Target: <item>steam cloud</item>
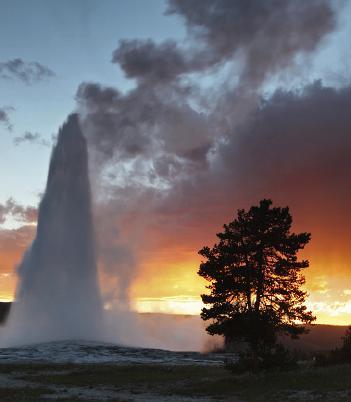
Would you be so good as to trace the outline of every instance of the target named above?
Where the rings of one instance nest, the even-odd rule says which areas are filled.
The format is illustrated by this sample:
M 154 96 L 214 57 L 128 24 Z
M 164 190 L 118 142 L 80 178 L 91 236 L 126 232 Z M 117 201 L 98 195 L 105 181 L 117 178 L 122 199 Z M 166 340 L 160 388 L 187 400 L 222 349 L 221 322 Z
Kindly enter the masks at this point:
M 321 119 L 332 119 L 332 109 L 314 122 L 314 117 L 303 112 L 304 120 L 294 117 L 295 109 L 303 111 L 306 105 L 315 113 L 327 91 L 335 96 L 325 108 L 336 107 L 337 99 L 346 97 L 345 93 L 316 84 L 298 92 L 278 91 L 270 97 L 262 99 L 261 88 L 269 79 L 285 71 L 292 71 L 308 60 L 324 39 L 336 26 L 336 11 L 330 2 L 322 0 L 286 2 L 278 1 L 170 0 L 167 12 L 181 17 L 185 22 L 188 34 L 186 45 L 170 40 L 158 44 L 150 40 L 122 40 L 112 56 L 112 63 L 118 63 L 127 77 L 136 80 L 136 87 L 125 94 L 112 87 L 104 87 L 97 83 L 82 83 L 77 92 L 77 100 L 85 133 L 94 156 L 97 192 L 109 195 L 97 200 L 97 212 L 115 219 L 101 219 L 98 230 L 100 241 L 104 248 L 104 269 L 123 281 L 123 288 L 116 293 L 126 292 L 138 271 L 138 262 L 145 257 L 144 250 L 126 245 L 143 243 L 143 248 L 158 250 L 171 244 L 175 247 L 181 242 L 194 251 L 206 241 L 205 228 L 212 232 L 232 214 L 233 210 L 260 196 L 271 196 L 289 204 L 298 197 L 302 184 L 292 183 L 283 198 L 274 183 L 280 183 L 291 170 L 302 171 L 304 159 L 297 156 L 312 151 L 315 163 L 322 163 L 319 158 L 326 141 L 313 150 L 309 144 L 320 140 Z M 348 141 L 342 133 L 335 131 L 335 142 L 341 141 L 340 148 L 347 149 Z M 122 259 L 122 267 L 128 264 L 128 276 L 120 274 L 118 266 Z M 211 82 L 210 88 L 201 85 L 201 75 L 207 76 Z M 114 254 L 108 257 L 109 244 Z M 290 131 L 295 124 L 300 131 Z M 274 112 L 274 120 L 266 117 Z M 279 161 L 283 164 L 283 169 L 277 168 Z M 125 224 L 133 230 L 124 231 Z M 308 136 L 306 143 L 301 133 Z M 135 270 L 129 270 L 134 261 Z M 296 154 L 287 153 L 293 148 Z M 181 230 L 182 238 L 176 236 Z

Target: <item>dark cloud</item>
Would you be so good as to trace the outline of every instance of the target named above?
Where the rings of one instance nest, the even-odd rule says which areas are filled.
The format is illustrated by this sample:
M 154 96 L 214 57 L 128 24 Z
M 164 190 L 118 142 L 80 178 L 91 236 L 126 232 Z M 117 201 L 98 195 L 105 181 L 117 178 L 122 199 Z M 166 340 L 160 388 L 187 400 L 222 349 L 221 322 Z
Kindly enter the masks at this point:
M 244 175 L 249 182 L 255 182 L 265 188 L 267 182 L 276 178 L 277 182 L 296 183 L 300 180 L 301 184 L 310 177 L 310 188 L 317 186 L 321 181 L 328 191 L 335 186 L 341 185 L 339 191 L 332 191 L 333 195 L 338 195 L 351 187 L 347 183 L 346 175 L 351 171 L 351 164 L 347 156 L 351 150 L 351 139 L 349 134 L 351 127 L 351 119 L 347 111 L 351 100 L 351 87 L 346 87 L 338 89 L 323 86 L 320 80 L 302 90 L 290 91 L 277 90 L 271 97 L 263 101 L 256 111 L 252 113 L 250 120 L 237 131 L 229 143 L 221 147 L 219 156 L 230 169 L 235 165 L 239 164 Z
M 330 2 L 326 0 L 312 0 L 307 2 L 302 0 L 291 1 L 269 0 L 265 1 L 255 0 L 170 0 L 168 13 L 179 15 L 184 18 L 190 38 L 206 47 L 208 53 L 206 57 L 211 64 L 225 62 L 234 57 L 242 60 L 243 65 L 240 80 L 241 84 L 259 85 L 269 75 L 289 66 L 294 62 L 297 55 L 303 53 L 308 54 L 315 50 L 325 35 L 333 30 L 336 24 L 335 13 Z
M 14 138 L 14 143 L 15 145 L 19 145 L 23 143 L 27 143 L 34 144 L 46 147 L 50 147 L 52 143 L 44 138 L 43 138 L 41 134 L 36 132 L 34 133 L 27 131 L 21 136 L 18 136 Z
M 297 56 L 307 56 L 316 49 L 325 35 L 335 29 L 336 23 L 335 12 L 330 2 L 326 0 L 313 0 L 309 1 L 297 0 L 292 2 L 275 0 L 262 1 L 258 0 L 189 0 L 169 0 L 168 13 L 182 16 L 188 29 L 187 46 L 182 46 L 171 40 L 158 44 L 150 40 L 122 40 L 113 54 L 112 61 L 118 63 L 129 78 L 135 78 L 144 83 L 162 83 L 177 79 L 184 74 L 203 71 L 234 61 L 242 66 L 239 81 L 241 86 L 257 87 L 268 77 L 284 69 L 293 67 L 297 61 Z
M 250 120 L 229 144 L 221 149 L 220 157 L 227 168 L 227 173 L 237 169 L 240 173 L 235 181 L 245 196 L 240 199 L 248 200 L 270 196 L 282 203 L 291 205 L 296 214 L 300 226 L 312 231 L 314 242 L 311 247 L 319 250 L 320 256 L 328 252 L 330 257 L 333 253 L 349 262 L 349 255 L 345 246 L 345 241 L 348 231 L 348 224 L 351 220 L 351 213 L 349 207 L 351 200 L 351 184 L 349 178 L 351 171 L 351 165 L 349 155 L 351 151 L 351 140 L 349 134 L 351 127 L 351 119 L 347 111 L 351 100 L 351 87 L 346 87 L 338 90 L 326 87 L 317 82 L 300 92 L 290 92 L 278 91 L 255 112 Z
M 335 27 L 335 14 L 329 2 L 321 0 L 287 2 L 272 0 L 266 2 L 254 1 L 201 0 L 179 1 L 170 1 L 168 12 L 182 16 L 188 28 L 188 45 L 182 46 L 171 40 L 159 43 L 148 40 L 122 40 L 113 54 L 112 61 L 119 64 L 129 78 L 137 79 L 137 86 L 125 95 L 116 89 L 102 86 L 96 83 L 83 83 L 78 89 L 77 98 L 83 117 L 83 123 L 91 143 L 99 150 L 102 161 L 142 158 L 150 160 L 149 167 L 154 170 L 151 175 L 171 172 L 182 174 L 207 163 L 208 156 L 221 138 L 232 129 L 233 119 L 227 115 L 243 115 L 256 103 L 241 92 L 252 93 L 269 76 L 293 64 L 296 56 L 313 52 L 325 35 Z M 199 88 L 192 74 L 211 70 L 215 65 L 228 63 L 243 64 L 237 87 L 231 82 L 219 91 L 214 89 L 212 94 Z
M 137 78 L 160 82 L 167 81 L 179 75 L 191 70 L 191 60 L 188 60 L 186 53 L 182 51 L 174 41 L 168 41 L 158 45 L 150 40 L 124 40 L 120 42 L 119 47 L 114 51 L 112 61 L 119 64 L 126 74 L 127 78 Z
M 194 110 L 185 100 L 181 91 L 173 88 L 152 87 L 140 85 L 134 90 L 125 95 L 112 88 L 104 87 L 94 83 L 83 83 L 79 88 L 77 94 L 77 100 L 80 106 L 86 133 L 90 142 L 100 153 L 104 164 L 108 161 L 134 160 L 141 157 L 150 161 L 150 167 L 161 158 L 163 165 L 168 159 L 174 167 L 175 160 L 182 162 L 177 165 L 186 169 L 190 163 L 193 169 L 196 165 L 206 163 L 206 155 L 210 147 L 210 137 L 209 126 L 206 116 Z
M 141 265 L 158 255 L 175 260 L 183 254 L 192 255 L 206 243 L 211 243 L 221 224 L 229 220 L 237 208 L 248 207 L 262 198 L 272 198 L 278 205 L 291 205 L 298 229 L 312 231 L 314 242 L 313 250 L 326 250 L 330 234 L 341 241 L 333 243 L 338 253 L 346 256 L 343 235 L 348 229 L 346 223 L 351 218 L 348 207 L 351 201 L 349 181 L 351 170 L 349 159 L 351 122 L 347 110 L 351 100 L 349 87 L 338 89 L 325 87 L 319 82 L 296 91 L 277 90 L 273 95 L 263 97 L 261 87 L 282 72 L 293 73 L 299 62 L 307 60 L 336 26 L 336 4 L 325 0 L 294 1 L 170 0 L 168 12 L 182 17 L 188 29 L 186 41 L 156 43 L 150 40 L 123 40 L 114 52 L 112 61 L 119 64 L 126 76 L 135 80 L 135 87 L 126 93 L 95 83 L 82 83 L 76 93 L 83 127 L 99 169 L 93 169 L 97 216 L 100 249 L 105 272 L 114 272 L 121 282 L 117 293 L 125 296 Z M 209 77 L 207 87 L 197 81 L 204 76 Z M 176 257 L 169 255 L 169 249 L 175 250 Z M 224 77 L 223 72 L 229 65 L 229 73 Z
M 144 105 L 143 109 L 132 108 L 133 100 L 133 96 L 125 97 L 112 88 L 104 88 L 98 84 L 90 83 L 85 83 L 80 86 L 77 93 L 77 99 L 81 106 L 87 110 L 90 125 L 92 131 L 96 132 L 93 139 L 97 147 L 106 158 L 112 157 L 115 153 L 124 158 L 146 152 L 150 144 L 150 140 L 147 135 L 140 131 L 140 126 L 152 124 L 150 117 L 147 112 L 149 105 Z
M 10 120 L 9 113 L 10 112 L 14 110 L 14 108 L 6 106 L 2 107 L 0 107 L 0 123 L 4 125 L 10 132 L 12 129 L 12 124 Z
M 240 128 L 235 130 L 230 138 L 219 146 L 214 157 L 214 163 L 206 170 L 175 184 L 173 188 L 161 202 L 153 203 L 154 209 L 150 221 L 157 222 L 162 215 L 168 223 L 166 231 L 161 223 L 153 232 L 160 232 L 163 239 L 169 236 L 173 237 L 171 227 L 177 227 L 180 221 L 195 247 L 216 231 L 220 224 L 228 221 L 237 208 L 248 207 L 260 199 L 270 197 L 279 205 L 290 205 L 298 230 L 307 230 L 312 232 L 311 255 L 327 260 L 334 259 L 332 265 L 323 267 L 325 274 L 331 273 L 334 265 L 341 261 L 344 266 L 351 264 L 349 252 L 348 236 L 351 213 L 349 206 L 351 202 L 351 161 L 349 157 L 351 150 L 351 117 L 348 111 L 351 100 L 351 86 L 338 89 L 323 86 L 319 81 L 298 91 L 287 91 L 279 90 L 263 101 Z M 185 242 L 183 233 L 180 241 Z
M 10 197 L 4 204 L 0 204 L 0 224 L 3 224 L 10 215 L 13 218 L 18 221 L 26 223 L 35 223 L 37 219 L 37 209 L 33 207 L 29 206 L 24 206 L 17 203 Z
M 0 78 L 7 79 L 17 79 L 27 84 L 31 84 L 37 82 L 54 77 L 55 73 L 48 67 L 37 62 L 26 62 L 19 58 L 15 58 L 17 59 L 12 59 L 5 62 L 0 62 Z

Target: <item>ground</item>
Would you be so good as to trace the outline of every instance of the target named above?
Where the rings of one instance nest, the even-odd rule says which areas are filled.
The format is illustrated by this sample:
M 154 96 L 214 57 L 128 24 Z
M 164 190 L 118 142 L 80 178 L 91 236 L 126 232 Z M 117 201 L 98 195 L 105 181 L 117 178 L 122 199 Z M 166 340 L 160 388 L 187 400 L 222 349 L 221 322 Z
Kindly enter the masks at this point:
M 0 363 L 0 402 L 17 401 L 35 402 L 42 401 L 99 401 L 106 400 L 119 402 L 146 401 L 187 402 L 214 401 L 265 401 L 351 401 L 351 365 L 317 368 L 307 368 L 292 372 L 263 374 L 256 376 L 248 375 L 234 376 L 220 365 L 204 365 L 122 364 L 117 365 L 107 364 L 46 364 L 28 363 Z

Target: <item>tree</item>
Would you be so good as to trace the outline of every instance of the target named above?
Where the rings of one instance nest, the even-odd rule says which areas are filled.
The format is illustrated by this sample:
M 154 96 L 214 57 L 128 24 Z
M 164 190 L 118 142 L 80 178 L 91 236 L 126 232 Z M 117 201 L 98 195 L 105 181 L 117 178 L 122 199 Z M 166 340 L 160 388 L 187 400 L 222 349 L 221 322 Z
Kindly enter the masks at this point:
M 310 241 L 311 233 L 290 233 L 292 219 L 288 207 L 284 208 L 272 207 L 272 201 L 264 199 L 247 211 L 239 209 L 237 218 L 224 226 L 224 232 L 216 234 L 220 241 L 211 249 L 205 246 L 198 253 L 205 258 L 197 273 L 211 283 L 207 288 L 212 292 L 202 295 L 203 304 L 211 306 L 202 309 L 201 318 L 212 321 L 206 329 L 210 335 L 224 335 L 226 343 L 237 340 L 247 342 L 256 363 L 259 355 L 277 343 L 277 334 L 285 333 L 294 338 L 307 331 L 303 324 L 311 324 L 316 319 L 304 304 L 307 294 L 301 287 L 306 282 L 300 270 L 309 267 L 308 260 L 298 260 L 297 253 Z

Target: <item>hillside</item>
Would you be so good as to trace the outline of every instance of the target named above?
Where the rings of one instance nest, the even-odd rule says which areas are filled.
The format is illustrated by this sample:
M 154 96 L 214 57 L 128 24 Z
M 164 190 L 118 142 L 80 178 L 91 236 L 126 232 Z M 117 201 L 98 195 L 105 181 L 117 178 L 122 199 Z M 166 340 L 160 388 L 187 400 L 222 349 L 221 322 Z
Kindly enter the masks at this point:
M 295 340 L 284 338 L 284 343 L 288 348 L 304 351 L 327 351 L 339 347 L 342 341 L 342 338 L 347 330 L 347 326 L 341 326 L 331 325 L 320 324 L 316 325 L 310 326 L 309 327 L 310 332 L 302 336 L 299 340 Z

